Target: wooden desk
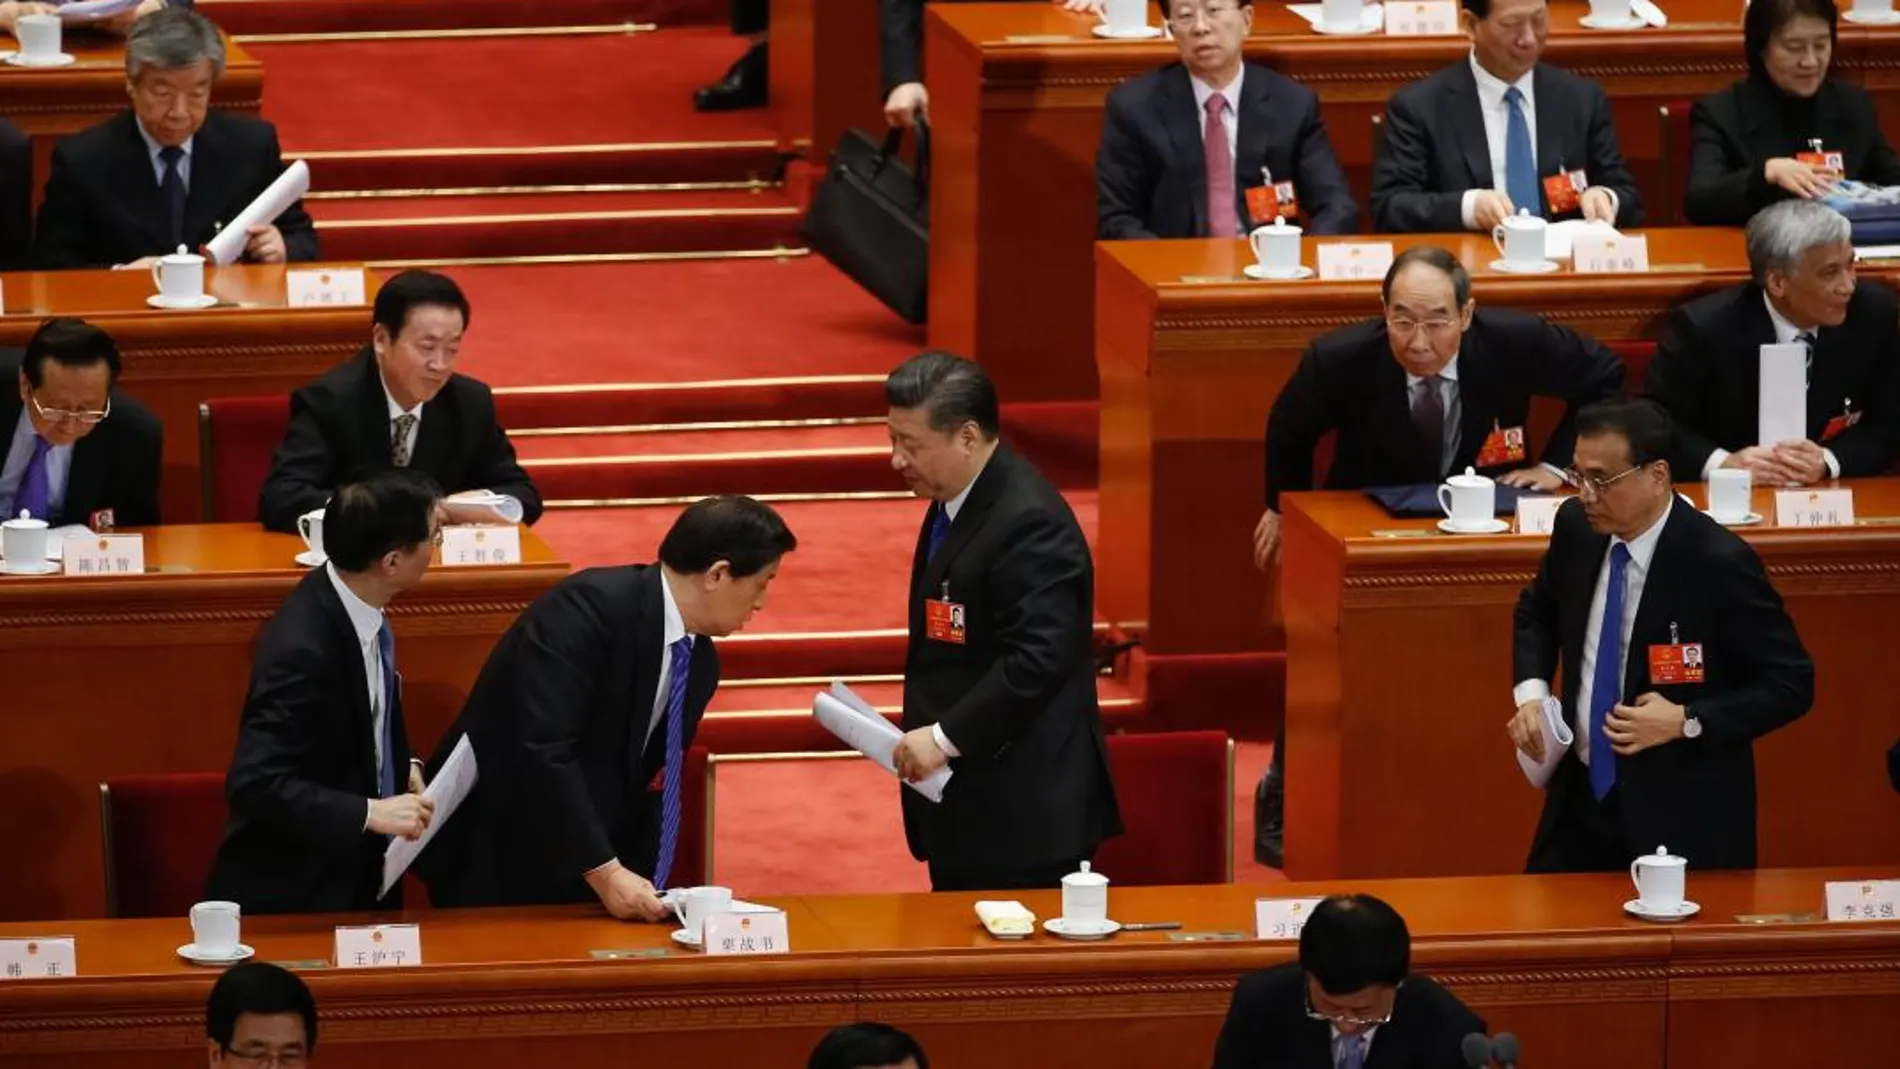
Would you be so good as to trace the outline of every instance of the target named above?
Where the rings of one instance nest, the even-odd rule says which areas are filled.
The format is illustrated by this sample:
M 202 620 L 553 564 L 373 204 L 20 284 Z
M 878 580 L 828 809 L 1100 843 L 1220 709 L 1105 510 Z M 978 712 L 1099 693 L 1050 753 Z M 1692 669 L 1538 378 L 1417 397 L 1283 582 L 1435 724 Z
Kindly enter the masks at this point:
M 34 145 L 34 202 L 37 207 L 47 177 L 52 148 L 59 138 L 101 122 L 127 107 L 124 39 L 108 34 L 82 31 L 65 35 L 63 49 L 76 57 L 76 63 L 60 68 L 26 68 L 0 63 L 0 115 L 28 134 Z M 263 65 L 227 35 L 224 39 L 226 71 L 213 90 L 212 103 L 220 108 L 257 114 L 261 107 Z
M 1092 293 L 1088 251 L 1097 220 L 1094 169 L 1104 98 L 1116 84 L 1178 58 L 1171 41 L 1104 42 L 1089 36 L 1092 17 L 1068 14 L 1049 4 L 938 4 L 926 10 L 926 58 L 935 134 L 931 256 L 930 343 L 980 359 L 995 377 L 1005 401 L 1093 397 L 1096 393 L 1090 351 Z M 1651 206 L 1680 199 L 1658 185 L 1659 104 L 1693 100 L 1743 76 L 1739 5 L 1731 0 L 1680 0 L 1670 6 L 1668 29 L 1602 34 L 1580 28 L 1583 0 L 1553 0 L 1547 61 L 1600 82 L 1612 99 L 1622 147 Z M 1464 38 L 1321 37 L 1279 4 L 1259 4 L 1245 54 L 1301 81 L 1320 94 L 1330 137 L 1354 185 L 1364 227 L 1369 227 L 1370 120 L 1394 91 L 1466 55 Z M 1900 101 L 1887 99 L 1900 85 L 1890 60 L 1893 33 L 1842 24 L 1832 71 L 1879 94 L 1889 134 L 1900 133 Z
M 1303 878 L 1472 874 L 1522 871 L 1543 799 L 1516 767 L 1504 726 L 1510 715 L 1512 610 L 1548 546 L 1541 537 L 1438 538 L 1430 520 L 1400 520 L 1356 491 L 1286 495 L 1282 600 L 1287 630 L 1287 856 L 1291 872 Z M 1737 530 L 1761 556 L 1816 666 L 1816 701 L 1805 718 L 1756 742 L 1760 863 L 1766 866 L 1900 865 L 1900 839 L 1867 831 L 1900 823 L 1900 803 L 1888 781 L 1883 755 L 1900 731 L 1900 711 L 1890 699 L 1890 624 L 1900 579 L 1900 478 L 1842 481 L 1854 490 L 1861 527 L 1819 530 L 1776 529 L 1771 489 L 1757 490 L 1754 507 L 1769 519 L 1762 526 Z M 1700 483 L 1681 488 L 1703 504 Z
M 54 315 L 83 317 L 111 333 L 123 356 L 122 387 L 156 413 L 165 425 L 162 515 L 167 522 L 189 522 L 202 518 L 198 422 L 198 404 L 212 397 L 290 393 L 354 354 L 369 340 L 369 306 L 290 309 L 286 304 L 285 265 L 245 265 L 208 269 L 207 291 L 221 298 L 217 307 L 198 311 L 152 309 L 145 300 L 156 291 L 149 272 L 97 270 L 0 274 L 6 313 L 0 320 L 0 345 L 23 346 L 44 319 Z M 366 282 L 366 300 L 373 301 L 381 280 L 371 273 Z
M 773 0 L 771 14 L 770 108 L 781 151 L 803 155 L 821 174 L 843 131 L 855 126 L 877 137 L 885 130 L 879 56 L 881 47 L 878 0 Z
M 322 1057 L 365 1069 L 513 1066 L 529 1061 L 583 1067 L 624 1065 L 629 1048 L 653 1064 L 728 1066 L 798 1065 L 827 1028 L 854 1019 L 885 1020 L 911 1031 L 944 1069 L 1101 1065 L 1107 1069 L 1202 1069 L 1239 976 L 1293 958 L 1293 943 L 1173 941 L 1164 933 L 1128 933 L 1101 944 L 1070 944 L 1039 934 L 1021 943 L 997 943 L 978 931 L 968 894 L 783 898 L 795 952 L 782 957 L 712 959 L 671 947 L 664 927 L 618 924 L 587 908 L 419 913 L 426 967 L 372 972 L 314 969 L 304 972 L 320 1006 Z M 1691 874 L 1700 917 L 1676 927 L 1626 920 L 1618 906 L 1630 894 L 1625 876 L 1524 877 L 1372 882 L 1351 886 L 1389 899 L 1409 918 L 1417 967 L 1445 983 L 1500 1031 L 1513 1031 L 1549 1069 L 1744 1069 L 1855 1062 L 1900 994 L 1900 929 L 1892 925 L 1737 925 L 1736 915 L 1815 911 L 1826 879 L 1879 877 L 1880 871 Z M 0 938 L 69 933 L 78 939 L 79 978 L 12 982 L 0 1007 L 0 1066 L 158 1069 L 203 1048 L 202 1004 L 216 973 L 178 963 L 172 950 L 190 934 L 181 919 L 0 924 Z M 1323 894 L 1346 885 L 1115 889 L 1110 904 L 1117 917 L 1180 920 L 1188 932 L 1251 931 L 1255 896 Z M 243 934 L 265 960 L 327 959 L 337 917 L 246 918 Z M 1040 916 L 1059 913 L 1057 892 L 1018 894 Z M 658 956 L 598 961 L 595 949 L 638 949 Z
M 0 918 L 102 917 L 105 905 L 97 785 L 110 776 L 225 769 L 230 759 L 247 684 L 254 636 L 306 572 L 292 561 L 301 540 L 242 524 L 167 526 L 146 531 L 147 574 L 130 578 L 0 577 L 0 676 L 8 680 L 5 715 L 0 717 L 0 855 L 8 859 L 0 886 Z M 397 600 L 390 610 L 405 680 L 405 716 L 413 747 L 426 754 L 453 717 L 493 643 L 532 599 L 559 581 L 570 569 L 524 527 L 522 566 L 433 569 L 418 588 Z

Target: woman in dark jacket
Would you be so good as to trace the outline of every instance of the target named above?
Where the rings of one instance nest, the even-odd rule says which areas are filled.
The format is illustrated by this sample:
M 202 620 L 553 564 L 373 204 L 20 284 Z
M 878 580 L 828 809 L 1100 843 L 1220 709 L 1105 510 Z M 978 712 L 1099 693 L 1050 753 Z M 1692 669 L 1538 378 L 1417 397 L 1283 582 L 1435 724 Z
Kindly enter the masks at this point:
M 1872 98 L 1862 89 L 1827 76 L 1836 41 L 1837 13 L 1833 0 L 1753 0 L 1744 18 L 1744 42 L 1750 76 L 1696 103 L 1691 113 L 1692 147 L 1685 215 L 1694 224 L 1740 226 L 1764 206 L 1794 196 L 1811 197 L 1825 193 L 1836 177 L 1820 163 L 1819 154 L 1840 154 L 1841 177 L 1876 185 L 1900 185 L 1900 161 L 1880 129 Z

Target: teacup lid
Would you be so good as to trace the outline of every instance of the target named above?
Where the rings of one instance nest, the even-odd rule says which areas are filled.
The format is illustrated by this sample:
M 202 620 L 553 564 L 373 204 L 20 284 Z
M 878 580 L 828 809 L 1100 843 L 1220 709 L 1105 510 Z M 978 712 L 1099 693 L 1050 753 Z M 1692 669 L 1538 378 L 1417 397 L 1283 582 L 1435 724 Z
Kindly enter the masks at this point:
M 179 244 L 175 252 L 162 256 L 163 261 L 169 263 L 191 263 L 200 261 L 204 258 L 191 252 L 185 244 Z
M 1489 485 L 1494 482 L 1489 477 L 1478 475 L 1473 467 L 1467 467 L 1464 473 L 1450 477 L 1447 481 L 1451 485 L 1461 487 L 1472 487 Z
M 1091 870 L 1090 862 L 1084 860 L 1080 865 L 1079 870 L 1064 877 L 1062 881 L 1065 886 L 1106 886 L 1109 881 L 1107 877 Z
M 1638 864 L 1651 865 L 1671 865 L 1687 863 L 1685 858 L 1670 854 L 1665 846 L 1659 845 L 1654 854 L 1642 855 L 1637 860 Z
M 1519 208 L 1517 214 L 1507 218 L 1506 225 L 1520 227 L 1540 227 L 1545 225 L 1544 219 L 1540 216 L 1533 215 L 1528 208 Z
M 22 509 L 17 517 L 6 520 L 3 525 L 16 528 L 44 528 L 48 524 L 43 520 L 37 519 L 32 516 L 29 510 Z

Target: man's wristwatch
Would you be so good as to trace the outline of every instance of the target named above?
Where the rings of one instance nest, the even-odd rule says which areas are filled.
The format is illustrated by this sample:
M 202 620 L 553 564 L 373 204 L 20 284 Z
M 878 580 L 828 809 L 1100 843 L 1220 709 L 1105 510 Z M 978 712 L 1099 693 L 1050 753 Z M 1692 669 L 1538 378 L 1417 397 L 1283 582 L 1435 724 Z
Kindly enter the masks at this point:
M 1683 738 L 1692 740 L 1700 737 L 1702 733 L 1702 724 L 1690 711 L 1689 707 L 1684 706 L 1684 719 L 1682 727 Z

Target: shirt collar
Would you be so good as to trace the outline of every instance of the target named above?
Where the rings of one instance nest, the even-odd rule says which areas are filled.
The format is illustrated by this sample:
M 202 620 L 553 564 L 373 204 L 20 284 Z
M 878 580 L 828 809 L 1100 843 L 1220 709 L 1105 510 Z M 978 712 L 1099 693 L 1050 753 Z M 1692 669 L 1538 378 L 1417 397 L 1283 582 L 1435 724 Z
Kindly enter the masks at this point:
M 1458 355 L 1454 354 L 1452 358 L 1438 374 L 1440 379 L 1455 383 L 1459 381 L 1458 368 Z M 1408 389 L 1416 387 L 1424 381 L 1423 377 L 1413 374 L 1408 371 L 1406 375 Z
M 1784 316 L 1778 309 L 1766 290 L 1761 294 L 1775 332 L 1777 344 L 1793 344 L 1799 334 L 1806 333 L 1814 335 L 1818 343 L 1819 326 L 1804 331 Z
M 1204 116 L 1207 102 L 1213 96 L 1218 93 L 1227 99 L 1229 115 L 1238 116 L 1240 109 L 1240 91 L 1245 72 L 1244 61 L 1232 81 L 1224 87 L 1214 87 L 1193 75 L 1189 75 L 1197 110 L 1197 116 Z
M 695 638 L 688 633 L 664 569 L 661 570 L 661 583 L 663 602 L 663 648 L 669 648 L 683 638 L 690 639 Z
M 404 410 L 394 398 L 379 370 L 379 382 L 382 386 L 386 401 L 389 419 L 393 420 L 402 415 L 414 416 L 419 421 L 424 403 L 419 403 L 409 409 Z
M 31 416 L 26 407 L 32 401 L 27 401 L 23 406 L 11 441 L 21 443 L 31 443 L 37 435 Z M 49 454 L 68 454 L 74 448 L 72 444 L 50 446 Z M 0 462 L 4 462 L 6 454 L 0 452 Z
M 1470 54 L 1469 61 L 1482 103 L 1488 108 L 1494 109 L 1502 106 L 1506 90 L 1513 86 L 1519 89 L 1527 108 L 1533 103 L 1533 87 L 1535 66 L 1513 83 L 1507 83 L 1488 71 L 1479 63 L 1474 49 Z
M 345 583 L 333 564 L 326 562 L 325 570 L 344 607 L 361 646 L 366 649 L 376 642 L 385 621 L 383 612 L 365 602 Z
M 1654 553 L 1662 531 L 1674 508 L 1675 502 L 1673 494 L 1670 503 L 1663 511 L 1661 516 L 1648 528 L 1634 538 L 1626 542 L 1618 537 L 1612 536 L 1612 544 L 1622 543 L 1626 545 L 1633 565 L 1640 571 L 1646 572 Z
M 135 116 L 134 125 L 146 147 L 148 156 L 156 163 L 160 162 L 160 153 L 164 146 L 160 145 L 150 134 Z M 179 146 L 187 160 L 191 158 L 195 136 L 188 138 Z
M 953 522 L 973 489 L 975 484 L 980 478 L 989 461 L 987 458 L 983 465 L 960 492 L 949 501 L 944 504 L 944 511 L 949 520 Z

